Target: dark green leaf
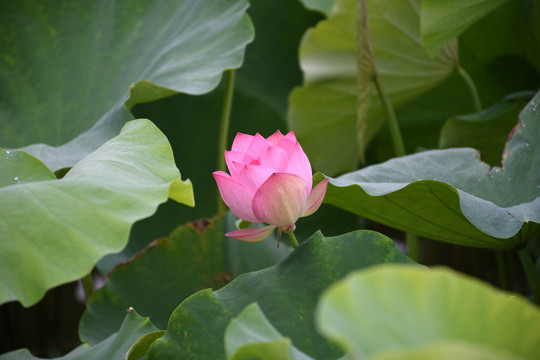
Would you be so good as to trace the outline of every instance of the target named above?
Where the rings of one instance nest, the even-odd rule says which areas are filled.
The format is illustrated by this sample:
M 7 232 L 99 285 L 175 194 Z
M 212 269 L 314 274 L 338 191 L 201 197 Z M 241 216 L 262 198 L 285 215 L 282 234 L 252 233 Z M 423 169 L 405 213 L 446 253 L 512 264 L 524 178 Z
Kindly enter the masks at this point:
M 327 239 L 319 232 L 302 244 L 290 255 L 272 268 L 242 275 L 220 290 L 214 292 L 207 290 L 195 294 L 184 301 L 171 316 L 166 335 L 154 343 L 149 350 L 148 359 L 226 359 L 223 341 L 226 325 L 249 304 L 257 302 L 273 326 L 284 336 L 290 338 L 298 349 L 313 357 L 328 359 L 339 357 L 340 351 L 333 345 L 327 342 L 315 331 L 313 313 L 318 296 L 325 288 L 354 269 L 363 268 L 382 263 L 413 263 L 408 258 L 397 250 L 391 240 L 380 234 L 370 231 L 359 231 Z
M 88 1 L 25 0 L 3 4 L 0 13 L 0 92 L 0 124 L 2 128 L 0 143 L 1 147 L 17 147 L 35 144 L 24 148 L 42 160 L 53 170 L 72 165 L 110 138 L 116 135 L 123 124 L 134 117 L 127 111 L 136 103 L 151 101 L 180 92 L 195 94 L 206 93 L 216 87 L 224 69 L 240 67 L 245 47 L 253 38 L 252 24 L 245 13 L 248 3 L 244 0 L 225 1 L 189 0 L 157 2 L 130 0 L 117 4 L 106 0 Z
M 540 145 L 537 141 L 540 137 L 540 94 L 539 92 L 521 113 L 520 123 L 510 135 L 503 157 L 502 168 L 496 167 L 492 168 L 480 161 L 479 154 L 473 149 L 454 149 L 430 151 L 391 160 L 385 163 L 369 167 L 331 180 L 325 198 L 326 202 L 390 226 L 434 239 L 470 246 L 510 249 L 529 240 L 540 227 L 540 170 Z
M 157 331 L 151 332 L 144 335 L 140 338 L 131 346 L 126 355 L 126 360 L 136 360 L 146 355 L 147 352 L 151 344 L 156 340 L 161 337 L 165 334 L 165 330 L 159 330 Z
M 518 115 L 526 104 L 535 94 L 531 92 L 523 92 L 510 95 L 506 97 L 492 106 L 479 113 L 452 117 L 447 120 L 442 129 L 439 141 L 439 147 L 443 148 L 462 147 L 472 147 L 480 151 L 481 157 L 483 161 L 493 166 L 500 166 L 504 147 L 509 133 L 518 121 Z
M 117 333 L 113 334 L 102 342 L 94 346 L 82 345 L 66 355 L 56 359 L 61 360 L 126 360 L 126 354 L 130 348 L 140 337 L 157 330 L 157 328 L 146 318 L 141 317 L 131 308 L 129 312 L 125 317 Z M 1 355 L 0 360 L 41 360 L 32 355 L 27 349 L 23 349 Z
M 421 27 L 422 41 L 427 51 L 430 55 L 434 55 L 448 43 L 456 38 L 469 27 L 481 18 L 495 9 L 507 0 L 479 0 L 475 1 L 465 0 L 442 1 L 438 0 L 423 0 L 421 4 Z
M 125 309 L 131 306 L 135 308 L 142 314 L 151 318 L 158 328 L 165 328 L 169 317 L 178 304 L 193 293 L 205 288 L 219 288 L 228 281 L 229 275 L 225 273 L 222 219 L 218 217 L 211 220 L 206 219 L 192 222 L 177 228 L 167 237 L 155 241 L 129 261 L 116 267 L 111 273 L 105 286 L 94 293 L 87 305 L 87 309 L 80 322 L 79 334 L 83 341 L 93 344 L 98 343 L 115 331 L 121 322 Z
M 247 360 L 255 358 L 262 360 L 313 360 L 312 358 L 304 354 L 292 346 L 290 339 L 284 337 L 273 327 L 257 304 L 253 303 L 245 308 L 236 318 L 232 319 L 227 328 L 225 334 L 225 348 L 227 360 Z

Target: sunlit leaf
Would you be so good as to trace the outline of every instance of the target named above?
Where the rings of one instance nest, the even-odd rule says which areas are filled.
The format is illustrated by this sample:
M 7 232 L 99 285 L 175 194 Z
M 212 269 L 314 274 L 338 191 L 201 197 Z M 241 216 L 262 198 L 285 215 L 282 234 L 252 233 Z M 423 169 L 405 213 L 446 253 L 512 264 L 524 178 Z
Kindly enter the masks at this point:
M 107 254 L 119 251 L 126 245 L 131 225 L 136 221 L 153 214 L 159 204 L 170 198 L 193 206 L 192 190 L 190 181 L 182 181 L 174 160 L 170 146 L 164 135 L 149 120 L 136 120 L 126 124 L 121 133 L 77 164 L 60 180 L 46 180 L 14 184 L 0 188 L 0 207 L 2 211 L 0 221 L 0 303 L 12 300 L 19 300 L 26 306 L 36 303 L 51 287 L 80 278 L 88 273 L 99 259 Z M 3 160 L 0 165 L 7 163 L 11 169 L 10 161 Z M 23 156 L 20 160 L 25 161 L 28 157 Z
M 301 66 L 304 73 L 304 85 L 290 93 L 289 123 L 316 169 L 331 175 L 355 169 L 367 145 L 379 129 L 384 120 L 384 115 L 376 92 L 368 90 L 372 85 L 367 76 L 359 86 L 357 75 L 357 47 L 356 36 L 357 22 L 356 0 L 338 0 L 335 5 L 331 16 L 306 33 L 300 48 Z M 375 67 L 380 76 L 382 84 L 393 106 L 397 108 L 432 88 L 450 75 L 457 60 L 456 43 L 450 44 L 435 57 L 430 58 L 421 44 L 420 35 L 419 0 L 403 1 L 367 1 L 368 20 L 371 34 Z M 367 110 L 367 115 L 357 118 L 358 92 L 364 91 L 372 96 L 368 109 L 360 107 L 362 113 Z
M 449 359 L 448 355 L 441 357 L 437 356 L 443 349 L 454 355 L 454 359 L 488 359 L 490 354 L 495 359 L 536 359 L 540 351 L 540 311 L 525 299 L 505 294 L 489 285 L 447 269 L 428 270 L 409 266 L 380 266 L 353 273 L 324 292 L 317 309 L 317 324 L 322 333 L 342 345 L 353 359 L 400 359 L 399 355 L 403 352 L 405 359 L 417 359 L 412 356 L 419 353 L 418 359 L 428 359 L 431 353 L 431 359 Z

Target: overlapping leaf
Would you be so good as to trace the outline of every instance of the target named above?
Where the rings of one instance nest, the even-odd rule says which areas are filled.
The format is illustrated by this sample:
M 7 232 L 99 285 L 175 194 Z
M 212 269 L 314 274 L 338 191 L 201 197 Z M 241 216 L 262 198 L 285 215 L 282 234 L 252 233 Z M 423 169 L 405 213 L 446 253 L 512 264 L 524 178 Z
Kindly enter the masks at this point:
M 117 333 L 113 334 L 103 341 L 94 346 L 82 345 L 66 355 L 56 359 L 61 360 L 125 360 L 127 352 L 130 348 L 140 337 L 157 330 L 157 328 L 146 318 L 140 317 L 132 308 L 125 317 Z M 27 349 L 21 349 L 0 355 L 0 360 L 40 360 L 41 358 L 34 357 Z
M 434 55 L 449 42 L 455 39 L 470 26 L 487 14 L 495 9 L 507 0 L 482 0 L 478 1 L 462 0 L 443 1 L 433 0 L 423 0 L 421 8 L 421 27 L 422 41 L 429 54 Z
M 188 298 L 175 310 L 170 319 L 166 335 L 151 345 L 147 359 L 199 359 L 204 358 L 225 359 L 225 352 L 223 340 L 226 326 L 237 315 L 248 305 L 256 301 L 268 319 L 279 332 L 292 340 L 297 348 L 310 356 L 327 359 L 339 357 L 340 351 L 334 346 L 324 340 L 315 330 L 313 312 L 320 293 L 328 286 L 352 270 L 382 263 L 413 263 L 396 249 L 392 241 L 381 234 L 369 231 L 359 231 L 332 238 L 326 238 L 319 232 L 315 234 L 293 252 L 290 256 L 271 268 L 242 275 L 223 288 L 215 292 L 204 290 Z
M 192 222 L 177 228 L 167 237 L 155 241 L 129 261 L 119 266 L 112 271 L 105 286 L 97 291 L 89 300 L 86 310 L 81 319 L 79 333 L 82 340 L 91 344 L 96 344 L 115 332 L 122 320 L 125 309 L 131 306 L 144 316 L 148 316 L 157 327 L 164 329 L 171 314 L 181 301 L 201 289 L 210 287 L 216 289 L 224 285 L 230 277 L 225 271 L 224 239 L 221 216 L 211 220 L 207 219 Z
M 338 0 L 334 6 L 332 16 L 307 32 L 300 49 L 301 65 L 304 72 L 304 86 L 293 91 L 290 96 L 289 122 L 310 158 L 315 168 L 330 175 L 355 169 L 364 149 L 385 120 L 376 92 L 371 91 L 371 101 L 357 104 L 358 92 L 367 91 L 372 85 L 369 75 L 359 83 L 357 77 L 357 65 L 370 59 L 356 57 L 371 56 L 357 48 L 356 33 L 356 0 Z M 367 1 L 367 7 L 375 67 L 381 78 L 382 83 L 393 105 L 399 107 L 437 85 L 451 73 L 457 57 L 455 44 L 450 44 L 433 59 L 424 51 L 420 38 L 419 0 L 397 2 L 387 1 Z M 368 115 L 357 118 L 357 105 L 361 107 L 360 113 Z M 370 32 L 364 31 L 363 35 L 368 36 Z
M 441 130 L 439 141 L 439 148 L 471 147 L 479 150 L 483 161 L 493 166 L 500 166 L 504 147 L 509 133 L 517 123 L 518 115 L 527 103 L 535 94 L 531 92 L 521 92 L 507 96 L 492 106 L 479 113 L 457 116 L 448 119 Z
M 227 360 L 237 360 L 257 358 L 263 360 L 314 360 L 292 346 L 290 339 L 285 338 L 275 329 L 262 312 L 259 306 L 255 303 L 249 305 L 235 318 L 228 324 L 225 334 L 225 347 Z
M 133 118 L 128 111 L 134 104 L 158 99 L 180 92 L 195 94 L 205 93 L 216 87 L 224 69 L 240 67 L 245 46 L 253 37 L 252 25 L 245 12 L 247 1 L 237 0 L 224 2 L 192 0 L 153 2 L 130 0 L 118 4 L 107 1 L 47 1 L 25 0 L 3 4 L 0 13 L 0 93 L 0 124 L 1 130 L 0 147 L 9 148 L 41 143 L 24 148 L 45 162 L 52 170 L 72 165 L 117 133 L 125 121 Z
M 325 201 L 329 203 L 393 227 L 435 239 L 470 246 L 510 249 L 530 239 L 540 228 L 540 143 L 540 93 L 538 93 L 521 113 L 520 122 L 510 135 L 503 157 L 502 168 L 489 166 L 481 161 L 477 151 L 468 148 L 429 151 L 392 160 L 330 180 Z
M 121 250 L 127 243 L 130 227 L 135 221 L 153 214 L 158 205 L 169 197 L 181 203 L 193 205 L 191 183 L 182 181 L 174 160 L 170 146 L 164 135 L 149 120 L 136 120 L 126 124 L 120 135 L 110 140 L 75 166 L 60 180 L 45 180 L 12 184 L 0 188 L 0 239 L 0 303 L 12 300 L 20 300 L 25 306 L 37 302 L 49 288 L 81 277 L 87 274 L 103 255 Z M 12 168 L 10 155 L 0 160 L 0 167 Z M 10 174 L 23 178 L 25 173 L 18 174 Z M 19 160 L 24 161 L 29 157 L 22 156 Z
M 540 311 L 525 299 L 506 295 L 488 285 L 446 269 L 428 270 L 406 266 L 381 266 L 352 274 L 325 291 L 317 308 L 317 324 L 322 333 L 342 345 L 353 359 L 484 359 L 536 359 L 540 351 Z

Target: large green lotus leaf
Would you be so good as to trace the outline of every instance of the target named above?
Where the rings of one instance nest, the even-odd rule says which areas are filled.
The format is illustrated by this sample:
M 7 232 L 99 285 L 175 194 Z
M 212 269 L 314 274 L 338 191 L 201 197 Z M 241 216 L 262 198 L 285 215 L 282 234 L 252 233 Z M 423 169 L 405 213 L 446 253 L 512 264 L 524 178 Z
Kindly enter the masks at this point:
M 450 341 L 446 342 L 438 342 L 432 345 L 422 347 L 417 349 L 397 350 L 384 352 L 380 355 L 376 355 L 371 359 L 376 360 L 431 360 L 435 359 L 440 360 L 470 359 L 479 360 L 525 360 L 524 358 L 509 354 L 503 351 L 497 350 L 483 346 L 479 346 L 468 342 Z
M 0 188 L 0 206 L 3 210 L 0 223 L 0 303 L 12 300 L 19 300 L 26 306 L 37 302 L 51 287 L 77 279 L 87 274 L 102 256 L 119 251 L 126 245 L 131 225 L 136 221 L 154 213 L 157 206 L 169 197 L 185 204 L 193 205 L 193 196 L 190 181 L 183 182 L 176 167 L 170 146 L 165 136 L 149 120 L 136 120 L 126 124 L 121 133 L 77 164 L 60 180 L 47 180 L 13 184 Z
M 140 337 L 157 330 L 157 328 L 152 324 L 148 318 L 144 318 L 140 316 L 131 308 L 127 315 L 124 315 L 124 319 L 118 331 L 100 343 L 94 346 L 82 345 L 66 355 L 55 359 L 62 360 L 126 360 L 126 354 L 130 348 Z M 41 358 L 34 357 L 27 349 L 22 349 L 0 355 L 0 360 L 40 360 Z
M 227 360 L 247 360 L 255 358 L 263 360 L 314 360 L 292 346 L 291 340 L 282 336 L 272 325 L 265 316 L 257 303 L 253 303 L 245 308 L 236 318 L 232 319 L 225 331 L 225 351 Z
M 447 269 L 440 268 L 431 270 L 408 266 L 380 266 L 362 271 L 354 272 L 325 291 L 318 305 L 316 315 L 318 327 L 322 334 L 342 345 L 353 359 L 377 359 L 387 351 L 414 350 L 448 342 L 455 342 L 446 346 L 456 352 L 469 350 L 486 356 L 489 350 L 503 359 L 514 358 L 537 359 L 540 352 L 540 310 L 523 298 L 507 295 L 489 285 Z
M 35 144 L 24 148 L 39 158 L 54 170 L 71 165 L 116 134 L 126 120 L 134 118 L 128 111 L 134 104 L 158 99 L 180 92 L 195 94 L 207 93 L 218 85 L 223 70 L 241 66 L 245 45 L 253 39 L 253 28 L 245 12 L 248 5 L 246 0 L 237 0 L 224 2 L 192 0 L 153 2 L 130 0 L 118 4 L 107 1 L 47 1 L 25 0 L 3 4 L 0 14 L 0 85 L 0 122 L 2 129 L 0 143 L 1 147 L 18 147 Z
M 340 351 L 333 345 L 324 340 L 315 330 L 313 312 L 318 297 L 325 288 L 354 269 L 364 268 L 375 264 L 388 263 L 413 263 L 408 258 L 396 249 L 392 241 L 383 235 L 372 231 L 358 231 L 339 236 L 326 238 L 319 231 L 291 253 L 287 258 L 270 268 L 242 275 L 218 291 L 205 290 L 188 297 L 174 312 L 170 318 L 166 335 L 152 344 L 147 359 L 175 359 L 180 357 L 184 359 L 225 359 L 224 336 L 226 325 L 249 304 L 257 302 L 268 319 L 279 332 L 292 340 L 297 348 L 312 357 L 329 359 L 339 357 Z
M 2 187 L 19 183 L 27 183 L 36 181 L 53 180 L 57 178 L 55 176 L 48 167 L 44 165 L 41 161 L 29 154 L 23 151 L 6 151 L 0 148 L 0 168 L 2 171 L 0 174 L 0 187 Z
M 540 145 L 537 141 L 540 137 L 540 93 L 538 93 L 521 113 L 520 122 L 510 135 L 503 155 L 502 168 L 490 166 L 480 161 L 478 151 L 468 148 L 428 151 L 395 159 L 332 179 L 327 190 L 325 201 L 331 204 L 399 229 L 442 241 L 470 246 L 510 249 L 530 239 L 539 228 L 540 215 Z
M 430 0 L 422 0 L 421 7 L 421 29 L 422 41 L 428 53 L 434 55 L 448 43 L 456 38 L 469 27 L 481 18 L 495 9 L 507 0 L 454 0 L 450 1 Z
M 384 115 L 377 93 L 372 90 L 369 109 L 361 109 L 362 113 L 367 111 L 367 115 L 357 119 L 358 86 L 362 91 L 372 86 L 370 81 L 357 82 L 356 0 L 338 0 L 335 5 L 331 16 L 306 33 L 300 48 L 301 66 L 304 73 L 304 86 L 293 90 L 290 96 L 289 123 L 299 139 L 316 169 L 331 175 L 357 168 L 358 161 L 363 157 L 364 149 L 383 123 Z M 368 1 L 367 5 L 375 67 L 380 76 L 382 84 L 394 107 L 399 107 L 437 85 L 451 73 L 457 58 L 455 43 L 450 44 L 432 59 L 425 51 L 420 40 L 419 0 L 397 2 L 389 1 Z M 319 145 L 325 143 L 324 148 Z
M 249 271 L 253 271 L 272 266 L 291 252 L 291 247 L 283 243 L 277 249 L 275 235 L 256 243 L 248 243 L 225 237 L 224 234 L 235 229 L 234 222 L 236 218 L 229 212 L 224 219 L 217 217 L 190 222 L 185 225 L 177 227 L 169 236 L 156 240 L 128 261 L 116 267 L 109 275 L 106 285 L 94 293 L 87 303 L 87 309 L 83 315 L 79 327 L 79 335 L 83 341 L 93 344 L 98 343 L 118 329 L 126 308 L 133 306 L 142 314 L 151 318 L 153 323 L 160 328 L 164 329 L 171 314 L 180 302 L 202 288 L 211 287 L 216 290 L 232 278 Z M 159 297 L 154 296 L 159 293 Z
M 497 166 L 501 166 L 501 157 L 508 135 L 517 122 L 519 114 L 526 104 L 535 94 L 531 92 L 521 92 L 506 97 L 492 106 L 479 113 L 457 116 L 449 118 L 445 123 L 441 131 L 439 142 L 439 148 L 466 147 L 472 147 L 480 151 L 482 160 L 490 165 Z
M 201 289 L 211 287 L 216 289 L 224 285 L 230 277 L 225 271 L 224 238 L 221 217 L 190 222 L 177 228 L 167 237 L 156 240 L 129 261 L 118 266 L 110 273 L 106 285 L 94 293 L 87 303 L 87 308 L 82 317 L 79 328 L 79 335 L 84 342 L 96 344 L 115 332 L 121 322 L 128 307 L 133 307 L 144 316 L 148 316 L 158 328 L 164 329 L 171 314 L 181 301 Z

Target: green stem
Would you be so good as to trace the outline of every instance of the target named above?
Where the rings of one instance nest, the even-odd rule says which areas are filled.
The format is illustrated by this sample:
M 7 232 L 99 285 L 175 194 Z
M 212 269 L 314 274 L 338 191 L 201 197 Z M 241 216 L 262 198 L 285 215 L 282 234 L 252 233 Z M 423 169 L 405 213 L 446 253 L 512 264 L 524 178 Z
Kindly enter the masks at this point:
M 496 262 L 497 266 L 500 288 L 506 291 L 510 291 L 510 287 L 509 272 L 506 259 L 505 258 L 504 253 L 501 251 L 495 251 Z
M 482 107 L 479 95 L 475 85 L 472 79 L 469 75 L 462 67 L 458 65 L 457 68 L 458 73 L 460 74 L 469 89 L 473 102 L 475 110 L 475 112 L 479 112 L 482 111 Z
M 218 150 L 218 158 L 217 162 L 218 166 L 218 170 L 226 171 L 226 167 L 224 155 L 227 145 L 230 121 L 230 117 L 234 92 L 235 74 L 235 70 L 226 70 L 225 75 L 226 87 L 222 109 L 222 113 L 220 127 Z M 218 212 L 223 214 L 227 209 L 218 191 L 217 202 Z
M 398 157 L 405 156 L 406 152 L 403 140 L 397 119 L 390 101 L 380 81 L 378 74 L 375 74 L 373 80 L 381 101 L 385 113 L 387 118 L 392 140 L 393 145 L 395 153 Z
M 395 153 L 398 157 L 405 156 L 406 152 L 403 139 L 395 113 L 391 104 L 377 74 L 375 74 L 373 80 L 381 101 L 385 113 L 388 120 L 393 145 Z M 406 240 L 408 251 L 408 255 L 413 261 L 418 262 L 419 260 L 419 248 L 418 237 L 415 235 L 410 233 L 406 233 Z
M 419 248 L 418 237 L 414 234 L 406 232 L 406 240 L 409 258 L 418 263 L 420 258 L 419 253 Z
M 294 249 L 298 247 L 299 245 L 299 244 L 293 232 L 289 233 L 288 232 L 289 238 Z
M 89 297 L 93 294 L 94 290 L 93 285 L 93 281 L 92 277 L 91 272 L 85 276 L 81 279 L 83 288 L 85 295 L 86 301 L 88 302 Z
M 534 264 L 528 251 L 525 246 L 517 250 L 517 252 L 530 285 L 535 299 L 535 302 L 540 305 L 540 278 L 537 273 Z

